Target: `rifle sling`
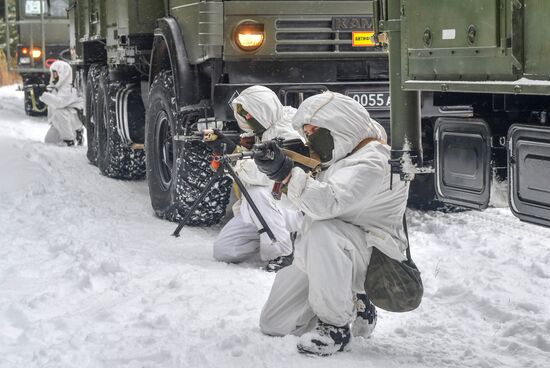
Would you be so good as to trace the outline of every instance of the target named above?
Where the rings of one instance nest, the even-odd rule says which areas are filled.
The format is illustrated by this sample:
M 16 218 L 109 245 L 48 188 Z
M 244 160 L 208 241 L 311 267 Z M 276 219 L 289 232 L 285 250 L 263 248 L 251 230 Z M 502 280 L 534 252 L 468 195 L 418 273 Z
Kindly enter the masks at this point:
M 311 158 L 300 154 L 290 150 L 283 148 L 282 147 L 282 152 L 288 157 L 297 162 L 312 169 L 315 169 L 322 163 L 319 161 Z

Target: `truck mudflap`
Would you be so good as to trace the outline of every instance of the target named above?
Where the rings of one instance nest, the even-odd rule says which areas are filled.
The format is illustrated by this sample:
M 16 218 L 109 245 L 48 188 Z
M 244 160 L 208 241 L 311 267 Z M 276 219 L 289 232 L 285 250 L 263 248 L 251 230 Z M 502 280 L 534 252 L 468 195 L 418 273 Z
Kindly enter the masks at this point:
M 523 221 L 530 222 L 550 227 L 550 127 L 540 127 L 521 125 L 511 125 L 508 134 L 508 168 L 509 200 L 510 208 L 514 215 Z
M 491 134 L 488 124 L 480 119 L 456 118 L 447 117 L 436 120 L 434 135 L 436 152 L 435 163 L 435 183 L 437 196 L 440 201 L 474 209 L 483 209 L 487 207 L 490 199 L 491 173 Z

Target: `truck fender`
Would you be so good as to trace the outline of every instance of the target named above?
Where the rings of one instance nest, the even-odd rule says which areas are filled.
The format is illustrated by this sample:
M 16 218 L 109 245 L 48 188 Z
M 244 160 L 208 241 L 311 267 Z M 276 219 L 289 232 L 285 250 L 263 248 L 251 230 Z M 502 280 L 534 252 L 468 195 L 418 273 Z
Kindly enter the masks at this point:
M 178 108 L 195 103 L 200 100 L 200 95 L 199 80 L 196 69 L 189 62 L 181 31 L 180 27 L 175 19 L 171 17 L 165 17 L 157 20 L 157 26 L 154 31 L 154 39 L 151 57 L 149 76 L 149 89 L 159 71 L 167 69 L 171 69 L 174 79 L 174 84 L 176 100 Z

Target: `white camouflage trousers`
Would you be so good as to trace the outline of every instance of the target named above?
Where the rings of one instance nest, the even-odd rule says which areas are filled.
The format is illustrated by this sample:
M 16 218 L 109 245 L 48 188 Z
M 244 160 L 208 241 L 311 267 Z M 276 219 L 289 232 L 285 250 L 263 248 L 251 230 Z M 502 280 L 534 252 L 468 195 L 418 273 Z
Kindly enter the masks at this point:
M 226 262 L 241 262 L 259 253 L 262 260 L 266 261 L 291 254 L 293 250 L 290 233 L 296 224 L 300 225 L 302 216 L 297 211 L 279 208 L 272 197 L 270 188 L 262 186 L 253 186 L 247 189 L 251 197 L 273 233 L 277 241 L 273 243 L 266 233 L 258 234 L 258 231 L 262 226 L 248 203 L 244 200 L 240 207 L 240 211 L 224 226 L 214 243 L 213 250 L 213 255 L 216 260 Z
M 53 112 L 48 111 L 48 119 L 51 124 L 50 128 L 47 133 L 45 139 L 45 143 L 52 144 L 57 144 L 61 143 L 65 140 L 74 140 L 76 137 L 76 130 L 84 128 L 78 119 L 76 110 L 70 108 L 65 109 L 58 109 Z
M 355 312 L 353 300 L 356 293 L 364 293 L 364 283 L 372 249 L 367 247 L 364 231 L 357 226 L 335 219 L 320 221 L 305 220 L 303 231 L 297 238 L 294 264 L 281 270 L 277 274 L 268 299 L 261 312 L 260 325 L 262 332 L 269 335 L 282 336 L 289 334 L 301 335 L 314 327 L 317 319 L 336 326 L 343 326 L 352 322 L 355 316 Z

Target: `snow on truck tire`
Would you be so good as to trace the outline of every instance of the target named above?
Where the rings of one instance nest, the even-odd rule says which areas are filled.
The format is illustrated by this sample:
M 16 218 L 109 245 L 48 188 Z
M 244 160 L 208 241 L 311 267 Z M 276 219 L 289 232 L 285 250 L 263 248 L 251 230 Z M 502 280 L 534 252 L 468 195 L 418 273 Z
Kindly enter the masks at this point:
M 142 179 L 145 175 L 145 152 L 141 149 L 133 149 L 131 145 L 123 140 L 118 131 L 116 117 L 116 102 L 115 97 L 118 90 L 124 86 L 119 82 L 113 82 L 109 80 L 107 69 L 103 68 L 99 76 L 96 109 L 96 135 L 98 147 L 97 160 L 98 167 L 103 175 L 114 178 L 123 179 Z
M 151 86 L 149 97 L 149 103 L 146 115 L 146 140 L 147 178 L 152 206 L 157 216 L 174 221 L 181 220 L 213 176 L 213 172 L 210 168 L 210 160 L 211 152 L 201 141 L 179 141 L 173 140 L 177 130 L 176 106 L 174 92 L 174 80 L 171 72 L 163 71 L 156 76 Z M 186 225 L 195 225 L 208 226 L 219 222 L 224 215 L 229 199 L 232 182 L 229 177 L 223 177 L 214 184 L 205 199 L 197 208 Z
M 95 108 L 97 99 L 97 91 L 99 75 L 101 74 L 102 66 L 94 63 L 89 69 L 85 87 L 85 101 L 86 121 L 85 119 L 87 142 L 87 157 L 91 164 L 98 166 L 97 165 L 98 145 L 96 131 L 96 114 L 97 112 Z

